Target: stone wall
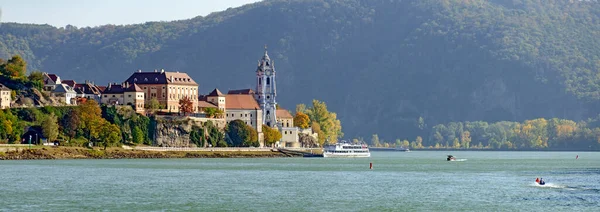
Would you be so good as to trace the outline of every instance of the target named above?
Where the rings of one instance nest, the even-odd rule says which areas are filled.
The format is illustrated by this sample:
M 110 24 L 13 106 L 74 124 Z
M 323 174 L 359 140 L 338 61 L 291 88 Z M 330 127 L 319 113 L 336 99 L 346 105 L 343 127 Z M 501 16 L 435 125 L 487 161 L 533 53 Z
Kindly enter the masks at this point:
M 153 145 L 161 147 L 193 147 L 197 146 L 190 140 L 190 135 L 193 126 L 202 126 L 204 122 L 212 121 L 214 125 L 221 129 L 222 129 L 226 126 L 225 119 L 217 119 L 205 118 L 191 117 L 169 116 L 157 116 L 156 120 L 155 139 Z

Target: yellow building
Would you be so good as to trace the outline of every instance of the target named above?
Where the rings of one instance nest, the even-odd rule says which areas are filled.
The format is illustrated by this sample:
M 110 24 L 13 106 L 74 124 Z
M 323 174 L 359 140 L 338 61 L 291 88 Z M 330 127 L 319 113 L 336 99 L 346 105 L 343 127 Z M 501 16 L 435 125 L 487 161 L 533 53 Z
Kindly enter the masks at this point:
M 185 98 L 189 98 L 193 104 L 194 112 L 197 112 L 198 104 L 198 85 L 187 73 L 173 72 L 165 72 L 164 70 L 151 72 L 143 72 L 140 70 L 134 73 L 124 82 L 130 85 L 137 84 L 144 92 L 145 103 L 147 104 L 151 99 L 156 98 L 163 108 L 162 111 L 169 112 L 179 112 L 179 101 Z

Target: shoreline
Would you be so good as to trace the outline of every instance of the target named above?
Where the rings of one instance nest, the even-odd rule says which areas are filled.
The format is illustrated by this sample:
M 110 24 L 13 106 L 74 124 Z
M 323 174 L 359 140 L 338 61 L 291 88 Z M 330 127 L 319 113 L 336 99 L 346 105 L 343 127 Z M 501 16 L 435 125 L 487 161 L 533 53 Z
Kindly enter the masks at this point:
M 92 149 L 80 147 L 44 147 L 35 149 L 22 148 L 18 148 L 6 151 L 7 152 L 0 151 L 0 160 L 49 160 L 72 159 L 155 159 L 178 158 L 265 158 L 288 157 L 299 157 L 276 151 L 267 150 L 261 151 L 238 151 L 234 150 L 230 151 L 151 151 L 131 149 L 115 148 L 109 148 L 105 150 L 98 148 Z

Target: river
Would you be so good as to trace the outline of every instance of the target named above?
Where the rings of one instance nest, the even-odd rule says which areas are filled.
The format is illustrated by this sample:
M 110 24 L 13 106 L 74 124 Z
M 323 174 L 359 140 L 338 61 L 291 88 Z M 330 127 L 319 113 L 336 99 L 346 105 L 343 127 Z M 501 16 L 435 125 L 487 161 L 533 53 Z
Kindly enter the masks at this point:
M 466 151 L 462 152 L 424 151 L 408 152 L 372 152 L 372 158 L 347 159 L 333 158 L 241 158 L 219 159 L 161 159 L 0 161 L 0 211 L 178 211 L 182 210 L 191 211 L 597 211 L 600 207 L 600 152 L 518 152 Z M 467 161 L 455 162 L 446 162 L 447 153 Z M 547 184 L 543 187 L 533 184 L 536 177 L 543 177 Z M 369 169 L 369 163 L 373 163 L 373 169 Z

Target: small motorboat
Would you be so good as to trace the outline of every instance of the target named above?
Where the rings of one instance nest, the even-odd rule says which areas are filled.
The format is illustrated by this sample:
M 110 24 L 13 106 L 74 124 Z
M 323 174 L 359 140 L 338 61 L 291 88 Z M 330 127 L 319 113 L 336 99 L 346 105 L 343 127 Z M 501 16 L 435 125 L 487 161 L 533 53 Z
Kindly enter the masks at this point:
M 448 155 L 447 160 L 448 161 L 455 161 L 456 159 L 454 156 L 450 155 Z
M 539 185 L 545 185 L 545 181 L 541 178 L 538 180 L 537 178 L 535 182 Z

